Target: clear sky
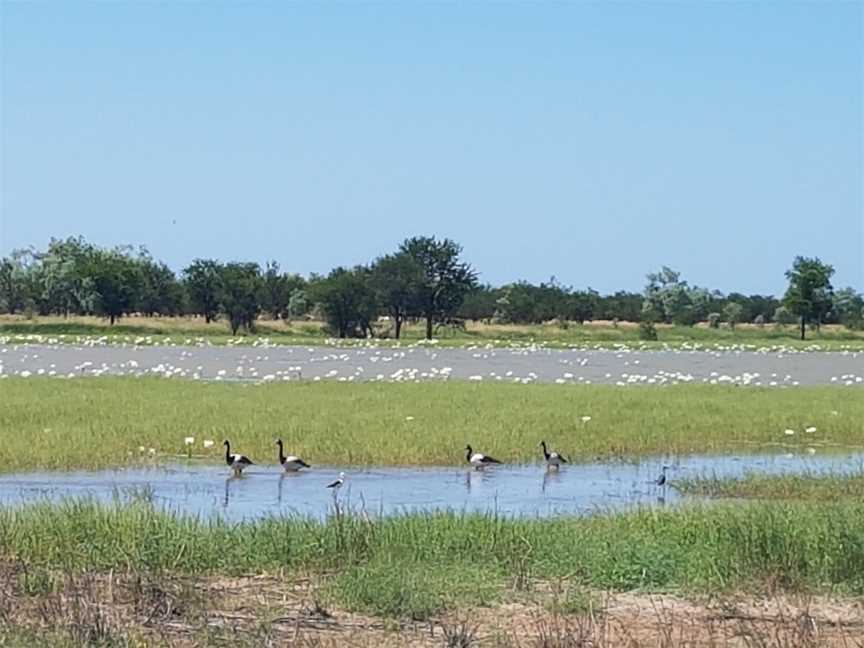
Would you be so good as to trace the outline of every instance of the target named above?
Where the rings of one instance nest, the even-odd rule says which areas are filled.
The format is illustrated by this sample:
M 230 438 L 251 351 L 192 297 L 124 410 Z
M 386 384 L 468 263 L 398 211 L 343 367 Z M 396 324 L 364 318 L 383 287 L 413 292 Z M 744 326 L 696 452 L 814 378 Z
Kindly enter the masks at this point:
M 487 282 L 542 281 L 555 274 L 565 284 L 601 290 L 642 289 L 645 273 L 669 264 L 694 284 L 730 291 L 779 293 L 785 286 L 783 274 L 796 254 L 817 255 L 836 266 L 835 285 L 864 289 L 864 116 L 864 2 L 790 3 L 299 3 L 16 3 L 2 1 L 2 168 L 0 178 L 0 255 L 25 245 L 45 246 L 51 236 L 81 235 L 98 244 L 141 243 L 176 270 L 197 256 L 232 260 L 279 261 L 285 270 L 326 272 L 335 265 L 367 262 L 413 234 L 453 237 Z

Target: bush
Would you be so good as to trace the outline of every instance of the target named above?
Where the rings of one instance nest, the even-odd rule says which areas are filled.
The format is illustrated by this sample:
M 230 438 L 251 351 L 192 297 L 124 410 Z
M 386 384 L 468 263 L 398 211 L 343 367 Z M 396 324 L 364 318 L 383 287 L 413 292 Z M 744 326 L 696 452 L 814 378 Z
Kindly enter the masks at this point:
M 649 321 L 641 321 L 639 328 L 639 340 L 657 341 L 658 337 L 656 328 L 653 322 Z
M 709 327 L 715 329 L 719 328 L 721 317 L 720 313 L 714 312 L 708 314 L 708 319 Z

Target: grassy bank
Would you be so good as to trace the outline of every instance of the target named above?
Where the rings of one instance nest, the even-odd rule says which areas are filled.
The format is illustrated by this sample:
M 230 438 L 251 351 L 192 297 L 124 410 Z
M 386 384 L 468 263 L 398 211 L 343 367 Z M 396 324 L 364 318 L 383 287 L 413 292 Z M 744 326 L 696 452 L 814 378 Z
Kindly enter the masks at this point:
M 576 386 L 449 383 L 395 384 L 297 383 L 258 385 L 105 377 L 74 380 L 9 378 L 2 381 L 0 470 L 43 468 L 99 467 L 175 459 L 186 454 L 185 437 L 194 437 L 191 453 L 217 463 L 222 456 L 221 440 L 229 438 L 236 449 L 265 464 L 275 460 L 274 438 L 281 437 L 289 450 L 313 464 L 450 465 L 462 462 L 466 443 L 507 462 L 539 461 L 539 442 L 543 439 L 572 459 L 634 457 L 648 454 L 747 451 L 840 451 L 860 448 L 864 400 L 830 387 L 802 387 L 790 390 L 684 385 L 655 389 L 622 390 L 613 386 Z M 205 449 L 204 440 L 216 442 Z
M 592 517 L 539 520 L 502 519 L 491 515 L 416 514 L 373 521 L 352 517 L 332 517 L 325 522 L 286 518 L 234 525 L 176 517 L 157 511 L 145 502 L 109 506 L 77 502 L 56 505 L 40 504 L 17 510 L 0 508 L 0 557 L 36 568 L 74 570 L 131 570 L 141 573 L 165 571 L 193 575 L 218 574 L 226 577 L 267 573 L 326 575 L 331 595 L 348 608 L 395 616 L 426 614 L 448 607 L 496 602 L 503 588 L 530 589 L 531 585 L 565 578 L 589 587 L 613 590 L 763 591 L 767 588 L 864 593 L 864 505 L 856 503 L 721 505 Z
M 818 501 L 855 500 L 864 501 L 864 473 L 845 475 L 825 475 L 809 474 L 774 476 L 763 475 L 754 473 L 741 478 L 724 478 L 710 477 L 695 479 L 676 479 L 676 488 L 685 494 L 722 498 L 773 499 Z
M 658 341 L 650 342 L 640 340 L 638 325 L 626 321 L 615 326 L 608 322 L 596 322 L 563 327 L 555 323 L 539 325 L 509 325 L 468 322 L 464 330 L 445 328 L 436 333 L 437 343 L 443 346 L 466 346 L 478 344 L 506 345 L 536 343 L 556 347 L 589 345 L 610 346 L 617 344 L 639 345 L 652 348 L 698 344 L 710 346 L 750 345 L 757 348 L 784 347 L 796 349 L 818 348 L 823 350 L 864 349 L 864 332 L 831 325 L 823 326 L 819 332 L 809 332 L 807 341 L 799 341 L 796 327 L 739 325 L 734 330 L 727 328 L 712 329 L 702 325 L 691 327 L 657 325 Z M 212 344 L 249 344 L 265 338 L 272 343 L 310 345 L 333 344 L 321 322 L 294 322 L 259 320 L 256 335 L 232 337 L 224 321 L 207 323 L 198 318 L 127 317 L 110 327 L 106 320 L 93 317 L 40 317 L 28 320 L 19 316 L 0 315 L 0 336 L 12 336 L 14 340 L 31 334 L 71 342 L 104 337 L 106 342 L 150 344 L 169 342 L 189 344 L 202 341 Z M 402 344 L 418 343 L 424 338 L 425 328 L 418 322 L 405 325 Z M 387 345 L 398 343 L 390 339 L 375 339 L 374 344 Z M 347 344 L 358 343 L 349 340 L 338 342 Z M 385 333 L 387 325 L 382 325 L 380 333 Z

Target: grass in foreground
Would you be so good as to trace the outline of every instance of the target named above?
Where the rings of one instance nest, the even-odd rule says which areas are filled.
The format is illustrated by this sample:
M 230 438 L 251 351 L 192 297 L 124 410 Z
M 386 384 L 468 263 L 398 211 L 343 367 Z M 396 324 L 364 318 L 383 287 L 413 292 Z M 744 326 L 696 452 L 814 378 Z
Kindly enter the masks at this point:
M 616 344 L 626 344 L 649 348 L 698 344 L 708 346 L 751 345 L 755 347 L 818 348 L 823 350 L 864 349 L 864 332 L 833 325 L 824 325 L 819 332 L 811 331 L 805 341 L 798 340 L 797 327 L 756 326 L 743 324 L 734 329 L 657 325 L 658 341 L 648 342 L 639 339 L 638 325 L 627 322 L 614 326 L 608 322 L 596 322 L 563 327 L 555 323 L 536 325 L 511 325 L 468 322 L 464 331 L 444 327 L 435 334 L 440 346 L 466 346 L 478 344 L 506 345 L 536 343 L 556 347 L 591 345 L 610 347 Z M 224 321 L 204 323 L 203 319 L 191 317 L 127 317 L 110 327 L 106 320 L 94 317 L 42 317 L 27 319 L 18 316 L 0 315 L 0 335 L 16 335 L 71 336 L 70 343 L 77 336 L 99 337 L 106 336 L 109 342 L 130 343 L 139 338 L 150 338 L 138 343 L 194 343 L 199 337 L 212 344 L 235 344 L 250 343 L 260 338 L 267 338 L 271 343 L 286 344 L 316 345 L 333 343 L 321 322 L 259 320 L 256 335 L 232 337 Z M 416 343 L 424 339 L 425 326 L 421 323 L 410 323 L 404 327 L 403 344 Z M 384 346 L 399 343 L 391 339 L 374 339 L 373 343 Z M 339 344 L 367 344 L 367 340 L 338 340 Z
M 696 479 L 678 479 L 675 483 L 675 488 L 686 494 L 722 498 L 771 499 L 819 501 L 853 500 L 864 501 L 864 473 L 847 475 L 840 474 L 830 475 L 809 474 L 772 476 L 753 473 L 741 478 L 728 478 L 708 477 Z
M 864 593 L 864 503 L 806 503 L 694 506 L 664 511 L 646 510 L 607 516 L 537 520 L 504 519 L 490 514 L 413 514 L 372 521 L 343 515 L 320 522 L 290 517 L 236 524 L 183 518 L 160 512 L 146 503 L 103 505 L 82 501 L 54 505 L 39 504 L 20 509 L 0 509 L 0 559 L 28 564 L 35 570 L 131 570 L 137 573 L 173 573 L 191 575 L 249 576 L 260 573 L 317 574 L 327 578 L 329 596 L 348 608 L 388 616 L 426 617 L 438 610 L 496 602 L 504 589 L 529 592 L 535 584 L 564 579 L 592 588 L 621 591 L 638 590 L 701 592 L 786 590 Z
M 850 392 L 829 387 L 801 387 L 790 390 L 683 385 L 654 389 L 581 386 L 448 383 L 397 384 L 295 383 L 261 385 L 210 383 L 157 379 L 107 377 L 72 380 L 38 378 L 2 380 L 0 470 L 55 469 L 115 466 L 185 457 L 184 437 L 195 437 L 192 453 L 214 463 L 223 460 L 222 439 L 231 439 L 233 448 L 263 463 L 275 462 L 274 438 L 282 437 L 288 452 L 300 455 L 311 464 L 384 465 L 451 465 L 463 463 L 465 443 L 507 462 L 539 461 L 541 439 L 573 459 L 637 457 L 642 455 L 794 450 L 817 447 L 822 451 L 860 449 L 864 399 L 851 397 Z M 784 435 L 786 428 L 798 431 L 795 435 Z M 216 442 L 205 450 L 204 439 Z

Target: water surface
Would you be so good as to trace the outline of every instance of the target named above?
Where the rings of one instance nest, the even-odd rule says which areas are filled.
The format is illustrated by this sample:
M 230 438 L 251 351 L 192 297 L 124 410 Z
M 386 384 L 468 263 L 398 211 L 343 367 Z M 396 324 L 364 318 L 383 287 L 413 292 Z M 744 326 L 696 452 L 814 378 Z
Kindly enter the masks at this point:
M 322 518 L 333 510 L 333 492 L 325 487 L 343 469 L 347 475 L 345 485 L 338 495 L 340 503 L 373 515 L 418 511 L 445 510 L 486 512 L 495 511 L 508 516 L 544 517 L 561 514 L 583 515 L 602 510 L 619 510 L 640 505 L 666 506 L 686 499 L 673 488 L 658 488 L 653 482 L 664 463 L 671 466 L 669 480 L 713 475 L 733 478 L 752 471 L 765 474 L 841 472 L 859 470 L 864 466 L 864 454 L 842 456 L 790 455 L 694 456 L 675 458 L 650 458 L 637 463 L 612 462 L 572 464 L 551 472 L 542 465 L 505 465 L 478 471 L 465 467 L 389 467 L 367 468 L 324 466 L 289 475 L 275 466 L 253 466 L 240 478 L 232 478 L 224 465 L 179 464 L 158 467 L 74 472 L 37 472 L 0 475 L 0 505 L 17 505 L 37 501 L 56 501 L 69 497 L 90 497 L 104 502 L 145 493 L 166 510 L 208 518 L 219 517 L 232 521 L 293 514 Z

